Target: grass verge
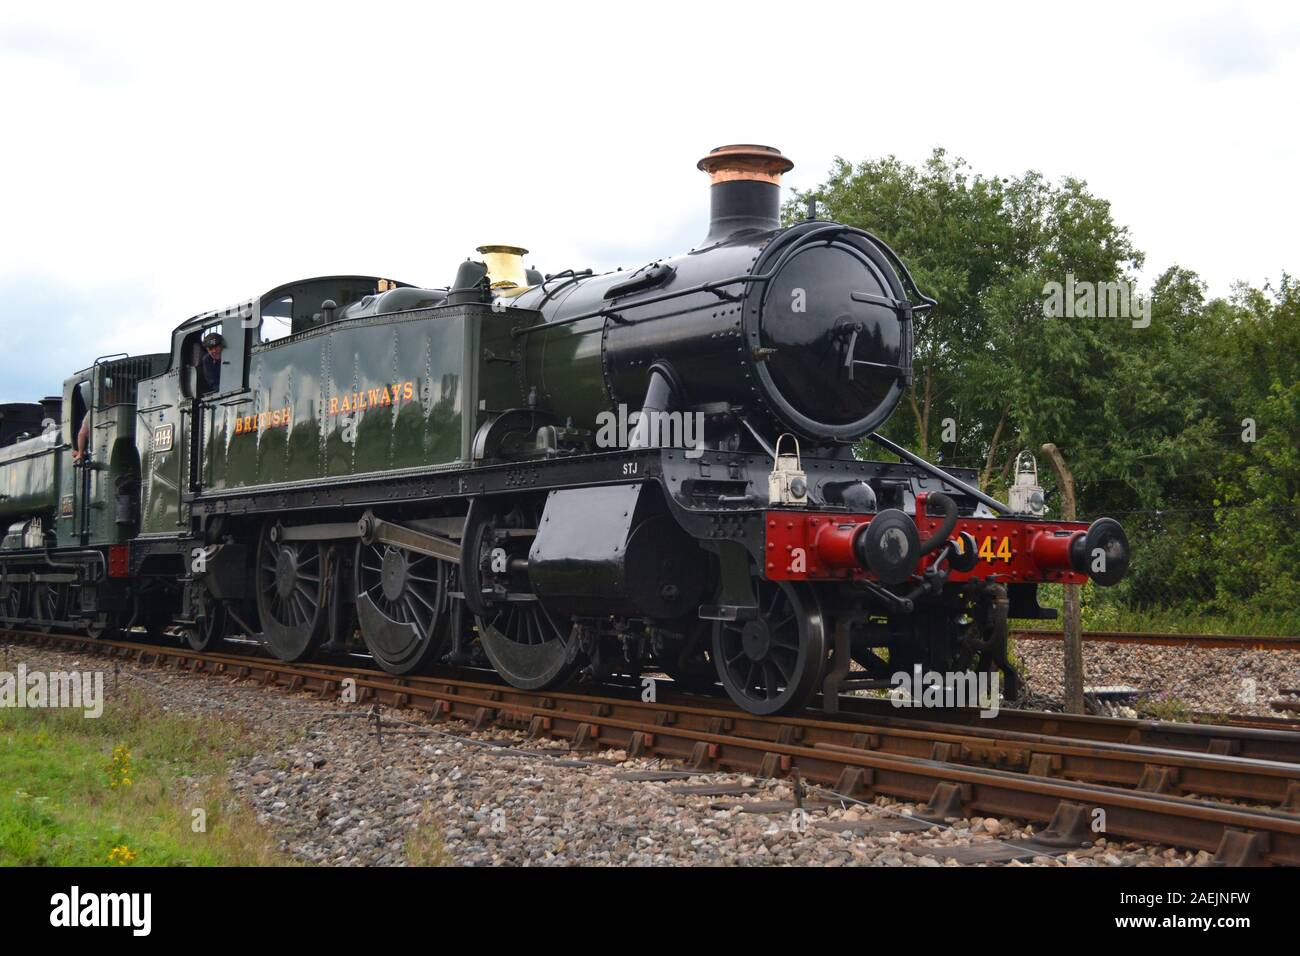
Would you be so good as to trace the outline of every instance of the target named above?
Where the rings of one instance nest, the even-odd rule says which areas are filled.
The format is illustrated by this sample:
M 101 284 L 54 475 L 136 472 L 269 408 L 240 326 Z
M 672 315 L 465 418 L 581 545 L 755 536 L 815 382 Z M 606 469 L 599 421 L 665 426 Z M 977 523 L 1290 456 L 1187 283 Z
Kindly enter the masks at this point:
M 230 792 L 225 778 L 230 757 L 251 752 L 256 743 L 250 729 L 227 719 L 199 719 L 167 712 L 142 694 L 127 689 L 108 696 L 102 717 L 87 720 L 80 710 L 0 708 L 0 864 L 48 866 L 143 865 L 275 865 L 289 862 L 272 835 L 256 823 L 253 812 Z

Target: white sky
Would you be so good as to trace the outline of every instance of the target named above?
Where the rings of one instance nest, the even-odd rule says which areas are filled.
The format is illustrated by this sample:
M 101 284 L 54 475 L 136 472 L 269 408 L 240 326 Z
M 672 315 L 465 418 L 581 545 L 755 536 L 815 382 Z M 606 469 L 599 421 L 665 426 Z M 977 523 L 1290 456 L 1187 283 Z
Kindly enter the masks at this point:
M 1293 4 L 917 4 L 717 2 L 661 3 L 262 3 L 249 4 L 5 3 L 0 25 L 0 401 L 36 399 L 101 353 L 165 351 L 168 331 L 181 320 L 295 279 L 339 272 L 383 275 L 426 285 L 445 285 L 477 244 L 521 243 L 541 270 L 641 265 L 648 258 L 684 251 L 706 231 L 707 181 L 693 163 L 711 147 L 736 141 L 774 144 L 797 163 L 785 184 L 803 189 L 822 180 L 836 154 L 855 161 L 890 154 L 919 163 L 939 144 L 986 174 L 1077 175 L 1108 200 L 1147 256 L 1146 280 L 1174 262 L 1197 270 L 1220 295 L 1237 279 L 1259 284 L 1299 270 L 1300 10 Z

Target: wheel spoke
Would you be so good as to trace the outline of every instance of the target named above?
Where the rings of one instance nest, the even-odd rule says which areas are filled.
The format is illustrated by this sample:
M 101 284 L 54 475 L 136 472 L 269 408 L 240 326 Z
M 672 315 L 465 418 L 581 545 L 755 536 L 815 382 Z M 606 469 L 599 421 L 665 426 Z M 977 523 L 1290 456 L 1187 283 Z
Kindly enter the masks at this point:
M 426 639 L 432 635 L 435 621 L 435 616 L 431 614 L 421 614 L 418 608 L 412 606 L 413 625 L 415 626 L 422 641 Z
M 297 624 L 303 623 L 310 619 L 310 616 L 306 599 L 300 590 L 295 589 L 292 595 L 292 605 L 295 612 L 295 616 L 292 623 Z
M 790 682 L 790 672 L 783 668 L 778 657 L 775 654 L 769 657 L 769 662 L 777 672 L 782 682 L 788 685 Z
M 406 592 L 430 610 L 436 613 L 437 609 L 434 603 L 427 598 L 418 590 L 414 588 L 408 588 Z
M 415 604 L 408 593 L 404 593 L 399 603 L 406 617 L 405 623 L 418 624 L 418 617 Z

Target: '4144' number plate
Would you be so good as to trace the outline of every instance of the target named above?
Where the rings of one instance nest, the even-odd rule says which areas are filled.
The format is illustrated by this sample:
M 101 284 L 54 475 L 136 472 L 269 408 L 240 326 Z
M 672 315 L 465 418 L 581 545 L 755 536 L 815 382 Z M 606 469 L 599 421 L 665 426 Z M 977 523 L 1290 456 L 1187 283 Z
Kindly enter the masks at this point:
M 980 559 L 991 562 L 997 560 L 1005 562 L 1011 562 L 1013 555 L 1009 538 L 1005 536 L 996 539 L 991 536 L 985 536 L 979 546 L 978 555 Z

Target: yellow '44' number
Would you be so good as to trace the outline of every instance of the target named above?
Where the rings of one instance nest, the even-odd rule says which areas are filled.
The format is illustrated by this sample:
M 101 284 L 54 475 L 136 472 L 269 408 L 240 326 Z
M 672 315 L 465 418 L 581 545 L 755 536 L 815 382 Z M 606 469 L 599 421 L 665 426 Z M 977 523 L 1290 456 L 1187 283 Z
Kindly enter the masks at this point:
M 982 560 L 991 562 L 997 560 L 1001 560 L 1005 562 L 1010 562 L 1013 556 L 1008 537 L 1004 536 L 998 539 L 995 551 L 994 540 L 991 536 L 986 536 L 981 543 L 977 554 Z

